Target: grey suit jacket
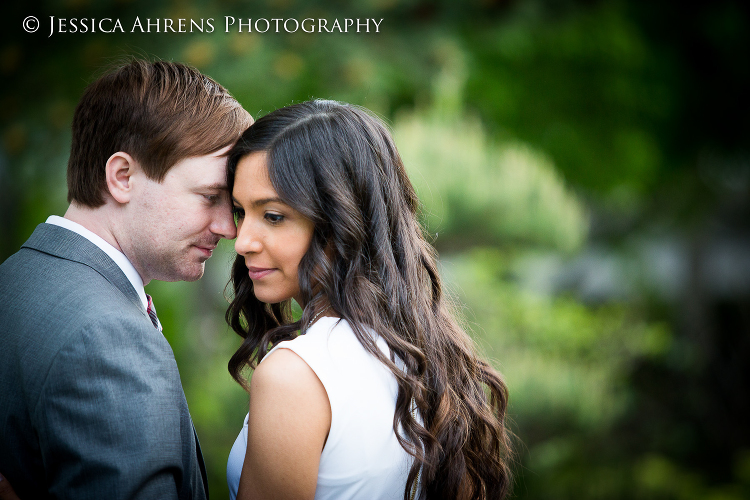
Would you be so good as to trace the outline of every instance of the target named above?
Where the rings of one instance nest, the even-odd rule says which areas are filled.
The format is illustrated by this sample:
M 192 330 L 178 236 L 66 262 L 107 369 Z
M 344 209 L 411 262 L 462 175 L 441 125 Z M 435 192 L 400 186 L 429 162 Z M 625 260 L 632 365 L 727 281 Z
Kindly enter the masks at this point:
M 41 223 L 21 249 L 0 266 L 0 470 L 9 480 L 21 498 L 118 499 L 202 499 L 208 496 L 204 465 L 171 347 L 150 321 L 137 294 L 120 268 L 101 250 L 82 236 L 61 227 Z

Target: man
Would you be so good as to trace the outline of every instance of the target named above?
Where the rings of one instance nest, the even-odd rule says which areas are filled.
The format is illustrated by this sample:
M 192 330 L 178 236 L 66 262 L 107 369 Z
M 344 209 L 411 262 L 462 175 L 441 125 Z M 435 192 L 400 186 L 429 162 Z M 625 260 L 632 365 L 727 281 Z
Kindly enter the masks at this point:
M 21 498 L 126 499 L 207 498 L 205 468 L 171 348 L 163 336 L 153 304 L 142 288 L 153 279 L 195 281 L 203 275 L 204 265 L 220 239 L 236 237 L 226 180 L 226 152 L 253 119 L 217 82 L 182 64 L 135 60 L 104 75 L 87 88 L 74 114 L 67 181 L 70 205 L 63 218 L 53 216 L 38 226 L 24 246 L 0 266 L 0 441 L 0 470 Z

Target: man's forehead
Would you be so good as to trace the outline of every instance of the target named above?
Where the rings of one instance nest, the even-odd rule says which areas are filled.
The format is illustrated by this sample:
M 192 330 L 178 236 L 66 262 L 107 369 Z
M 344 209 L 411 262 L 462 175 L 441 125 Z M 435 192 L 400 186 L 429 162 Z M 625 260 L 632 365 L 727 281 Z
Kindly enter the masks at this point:
M 208 156 L 188 158 L 179 162 L 170 169 L 167 174 L 167 178 L 172 178 L 174 182 L 188 186 L 192 188 L 211 189 L 227 189 L 226 169 L 227 157 L 219 157 L 212 155 L 206 155 Z

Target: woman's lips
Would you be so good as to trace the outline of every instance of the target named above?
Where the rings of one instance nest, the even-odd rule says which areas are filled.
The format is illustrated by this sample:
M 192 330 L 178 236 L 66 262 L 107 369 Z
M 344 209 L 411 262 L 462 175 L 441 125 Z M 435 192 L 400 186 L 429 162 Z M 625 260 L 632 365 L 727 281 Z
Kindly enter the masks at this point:
M 248 273 L 251 280 L 257 280 L 261 279 L 269 274 L 275 270 L 272 268 L 266 268 L 248 267 Z

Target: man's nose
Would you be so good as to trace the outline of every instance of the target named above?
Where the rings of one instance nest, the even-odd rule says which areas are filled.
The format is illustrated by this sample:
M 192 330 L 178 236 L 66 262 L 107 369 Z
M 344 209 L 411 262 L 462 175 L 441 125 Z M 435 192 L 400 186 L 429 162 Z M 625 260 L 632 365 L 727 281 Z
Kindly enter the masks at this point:
M 234 239 L 237 235 L 237 230 L 231 208 L 224 209 L 222 208 L 216 215 L 211 227 L 211 231 L 223 238 L 228 239 Z

